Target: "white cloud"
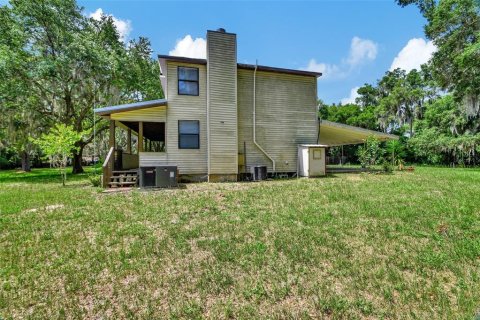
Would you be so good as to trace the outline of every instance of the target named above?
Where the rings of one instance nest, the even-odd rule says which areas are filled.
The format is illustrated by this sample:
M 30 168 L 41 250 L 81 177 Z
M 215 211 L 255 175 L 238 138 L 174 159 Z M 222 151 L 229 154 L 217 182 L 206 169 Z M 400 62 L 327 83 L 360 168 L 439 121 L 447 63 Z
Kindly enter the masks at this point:
M 390 71 L 392 71 L 397 68 L 405 69 L 407 72 L 413 69 L 419 69 L 421 65 L 429 61 L 433 54 L 437 49 L 431 40 L 427 42 L 424 38 L 414 38 L 409 40 L 405 47 L 400 51 L 391 64 Z
M 118 33 L 119 31 L 120 40 L 124 42 L 127 40 L 129 35 L 132 30 L 131 21 L 129 20 L 124 20 L 117 18 L 114 16 L 110 14 L 106 14 L 104 13 L 102 8 L 98 8 L 95 12 L 89 14 L 89 17 L 94 19 L 96 20 L 100 20 L 102 16 L 107 16 L 112 17 L 115 26 L 116 26 Z
M 169 52 L 169 55 L 176 56 L 188 57 L 193 58 L 199 58 L 206 59 L 206 40 L 202 38 L 197 38 L 194 40 L 191 35 L 187 35 L 182 39 L 178 39 L 174 49 Z
M 339 65 L 335 64 L 330 64 L 316 61 L 315 59 L 311 59 L 308 64 L 303 70 L 319 72 L 323 74 L 320 80 L 336 78 L 344 78 L 350 74 L 355 69 L 359 67 L 366 62 L 375 60 L 378 52 L 378 44 L 377 44 L 371 40 L 366 39 L 362 39 L 358 37 L 352 37 L 350 49 L 347 58 L 343 59 Z
M 362 39 L 358 37 L 352 38 L 350 50 L 349 55 L 347 59 L 347 63 L 352 66 L 356 66 L 366 61 L 371 61 L 375 60 L 377 55 L 378 49 L 378 45 L 371 40 L 367 39 Z
M 322 73 L 322 79 L 328 78 L 337 77 L 341 75 L 341 72 L 339 67 L 335 65 L 323 63 L 317 63 L 315 59 L 311 59 L 308 65 L 304 70 L 315 72 L 319 72 Z
M 341 99 L 341 104 L 343 105 L 351 103 L 355 103 L 355 99 L 360 96 L 359 95 L 357 92 L 360 87 L 353 87 L 350 92 L 350 96 L 346 98 Z

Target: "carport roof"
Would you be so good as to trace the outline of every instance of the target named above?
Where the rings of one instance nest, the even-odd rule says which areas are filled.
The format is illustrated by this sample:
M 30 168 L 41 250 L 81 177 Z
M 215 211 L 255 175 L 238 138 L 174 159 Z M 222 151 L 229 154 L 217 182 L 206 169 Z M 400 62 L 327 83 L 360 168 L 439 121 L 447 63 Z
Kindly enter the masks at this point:
M 344 124 L 342 124 L 325 120 L 321 120 L 319 126 L 319 143 L 330 146 L 338 146 L 364 143 L 367 137 L 374 136 L 381 141 L 396 140 L 400 137 L 394 135 L 361 128 Z

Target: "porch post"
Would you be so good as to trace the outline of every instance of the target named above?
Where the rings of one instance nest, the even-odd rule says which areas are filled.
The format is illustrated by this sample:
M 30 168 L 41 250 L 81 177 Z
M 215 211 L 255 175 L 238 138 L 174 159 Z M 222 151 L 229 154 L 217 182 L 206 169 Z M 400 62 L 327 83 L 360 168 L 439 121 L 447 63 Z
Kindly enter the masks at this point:
M 110 120 L 109 125 L 109 151 L 107 155 L 106 162 L 103 166 L 102 169 L 102 173 L 103 187 L 106 188 L 110 185 L 109 184 L 115 165 L 115 151 L 114 153 L 115 145 L 115 120 Z
M 126 152 L 130 154 L 131 152 L 131 130 L 130 127 L 127 131 L 127 148 Z
M 139 124 L 138 139 L 137 148 L 138 152 L 143 152 L 143 144 L 144 140 L 143 133 L 143 122 L 140 121 Z
M 109 148 L 115 147 L 115 120 L 110 120 L 109 135 Z

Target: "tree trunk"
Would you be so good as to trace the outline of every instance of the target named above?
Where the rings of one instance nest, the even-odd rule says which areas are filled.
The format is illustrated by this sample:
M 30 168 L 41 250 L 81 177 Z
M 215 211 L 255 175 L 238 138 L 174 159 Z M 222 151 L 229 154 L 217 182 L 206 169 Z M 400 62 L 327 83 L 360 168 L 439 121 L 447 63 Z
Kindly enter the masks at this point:
M 73 154 L 72 173 L 75 174 L 84 173 L 84 171 L 82 165 L 83 146 L 81 146 L 77 152 L 76 150 Z
M 26 172 L 30 172 L 31 171 L 30 162 L 30 156 L 27 151 L 22 151 L 21 154 L 21 164 L 22 170 Z
M 413 118 L 410 118 L 409 123 L 410 138 L 414 137 L 413 136 Z

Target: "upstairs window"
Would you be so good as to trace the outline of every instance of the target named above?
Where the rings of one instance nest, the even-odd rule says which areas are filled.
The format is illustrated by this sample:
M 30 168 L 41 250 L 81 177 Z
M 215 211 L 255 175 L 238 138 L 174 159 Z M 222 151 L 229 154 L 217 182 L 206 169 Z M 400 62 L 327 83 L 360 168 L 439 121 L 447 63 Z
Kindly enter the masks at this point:
M 199 120 L 178 120 L 178 126 L 179 134 L 178 145 L 179 149 L 199 149 L 200 145 L 199 144 Z
M 178 67 L 178 95 L 186 95 L 199 96 L 199 68 L 183 67 Z

